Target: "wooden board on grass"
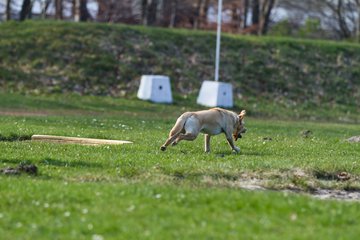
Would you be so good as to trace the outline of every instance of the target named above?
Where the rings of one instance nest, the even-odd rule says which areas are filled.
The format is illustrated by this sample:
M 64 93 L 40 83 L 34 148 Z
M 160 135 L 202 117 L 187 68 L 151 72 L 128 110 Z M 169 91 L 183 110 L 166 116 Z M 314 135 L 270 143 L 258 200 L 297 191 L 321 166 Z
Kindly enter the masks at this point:
M 32 141 L 40 141 L 58 143 L 69 143 L 87 145 L 113 145 L 126 144 L 130 144 L 133 143 L 129 141 L 117 140 L 97 139 L 89 138 L 69 137 L 62 136 L 46 135 L 33 135 L 31 138 Z

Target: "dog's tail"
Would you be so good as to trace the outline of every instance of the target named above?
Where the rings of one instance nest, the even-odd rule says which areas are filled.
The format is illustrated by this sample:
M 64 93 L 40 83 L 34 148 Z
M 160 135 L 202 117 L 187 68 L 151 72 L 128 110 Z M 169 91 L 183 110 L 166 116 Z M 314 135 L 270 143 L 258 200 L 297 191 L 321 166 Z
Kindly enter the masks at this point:
M 189 118 L 194 114 L 190 112 L 185 112 L 187 113 L 182 114 L 177 120 L 174 126 L 171 130 L 169 134 L 169 137 L 172 137 L 176 135 L 176 137 L 182 132 L 185 124 L 188 118 Z
M 177 120 L 174 126 L 171 130 L 169 134 L 169 138 L 166 141 L 161 147 L 160 149 L 163 151 L 165 151 L 168 145 L 173 143 L 178 136 L 182 133 L 184 129 L 184 125 L 185 125 L 188 118 L 192 116 L 192 114 L 191 112 L 187 112 L 183 114 L 177 119 Z

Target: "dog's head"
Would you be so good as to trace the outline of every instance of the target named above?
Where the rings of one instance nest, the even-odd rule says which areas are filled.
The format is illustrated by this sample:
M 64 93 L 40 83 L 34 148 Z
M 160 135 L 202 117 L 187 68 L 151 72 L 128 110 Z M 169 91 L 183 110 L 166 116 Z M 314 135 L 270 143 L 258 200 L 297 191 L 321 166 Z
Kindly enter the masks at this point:
M 236 142 L 239 139 L 237 138 L 241 138 L 242 136 L 241 134 L 246 132 L 247 129 L 245 128 L 244 123 L 245 125 L 244 118 L 246 114 L 246 111 L 244 110 L 242 110 L 238 116 L 238 123 L 237 121 L 236 126 L 234 131 L 233 136 Z

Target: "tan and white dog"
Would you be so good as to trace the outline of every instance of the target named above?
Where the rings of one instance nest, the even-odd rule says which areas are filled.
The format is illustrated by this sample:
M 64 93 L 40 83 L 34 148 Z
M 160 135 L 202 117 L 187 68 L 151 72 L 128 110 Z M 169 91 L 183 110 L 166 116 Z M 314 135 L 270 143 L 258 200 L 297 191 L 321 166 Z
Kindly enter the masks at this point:
M 242 110 L 239 115 L 231 111 L 219 108 L 212 108 L 212 109 L 194 112 L 185 112 L 179 117 L 170 132 L 169 137 L 160 149 L 164 152 L 169 144 L 175 145 L 182 140 L 193 141 L 198 135 L 201 132 L 205 134 L 205 152 L 210 152 L 210 137 L 222 133 L 224 133 L 229 144 L 232 150 L 237 153 L 241 150 L 234 145 L 233 136 L 236 142 L 238 138 L 241 138 L 241 134 L 246 132 L 243 119 L 246 114 L 246 110 Z

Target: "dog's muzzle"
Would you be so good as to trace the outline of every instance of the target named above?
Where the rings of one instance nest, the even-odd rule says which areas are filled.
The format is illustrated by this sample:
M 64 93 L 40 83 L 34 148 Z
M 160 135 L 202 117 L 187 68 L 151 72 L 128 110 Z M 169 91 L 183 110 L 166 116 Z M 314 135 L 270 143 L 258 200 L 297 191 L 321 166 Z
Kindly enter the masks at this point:
M 235 141 L 236 141 L 240 138 L 242 138 L 242 135 L 241 134 L 246 132 L 248 130 L 245 128 L 243 129 L 236 135 L 234 135 Z

